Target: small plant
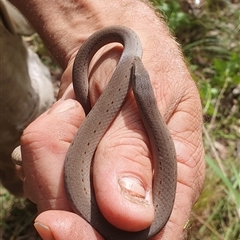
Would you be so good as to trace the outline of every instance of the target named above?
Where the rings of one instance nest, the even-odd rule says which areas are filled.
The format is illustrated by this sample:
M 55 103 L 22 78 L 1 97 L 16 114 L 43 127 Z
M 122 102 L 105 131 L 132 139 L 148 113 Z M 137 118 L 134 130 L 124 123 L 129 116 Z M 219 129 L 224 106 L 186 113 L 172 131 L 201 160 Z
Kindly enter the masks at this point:
M 203 131 L 204 133 L 204 142 L 206 154 L 206 182 L 201 196 L 195 207 L 192 217 L 192 223 L 189 231 L 191 240 L 239 240 L 240 232 L 240 130 L 240 35 L 240 3 L 233 4 L 230 0 L 205 0 L 204 5 L 201 5 L 201 10 L 199 15 L 194 15 L 190 8 L 185 8 L 184 2 L 192 3 L 194 0 L 183 1 L 155 0 L 154 4 L 158 4 L 157 9 L 162 12 L 170 27 L 181 44 L 194 78 L 199 88 L 203 106 L 203 110 L 205 122 Z
M 182 11 L 180 2 L 178 1 L 169 1 L 159 0 L 156 0 L 152 1 L 155 6 L 156 10 L 162 13 L 169 27 L 172 31 L 176 33 L 179 29 L 180 28 L 185 25 L 186 26 L 190 24 L 190 16 L 184 12 Z

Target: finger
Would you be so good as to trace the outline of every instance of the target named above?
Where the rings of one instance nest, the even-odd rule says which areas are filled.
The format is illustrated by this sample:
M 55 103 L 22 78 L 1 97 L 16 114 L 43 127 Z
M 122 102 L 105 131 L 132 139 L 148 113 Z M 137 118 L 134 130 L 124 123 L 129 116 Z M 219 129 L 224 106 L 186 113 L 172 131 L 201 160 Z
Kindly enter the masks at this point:
M 63 169 L 64 159 L 68 148 L 80 124 L 83 120 L 84 116 L 83 110 L 78 102 L 70 99 L 65 101 L 60 100 L 47 112 L 42 115 L 25 129 L 21 141 L 24 172 L 25 173 L 24 186 L 24 190 L 26 194 L 32 201 L 37 203 L 39 211 L 44 211 L 48 209 L 71 209 L 67 200 L 64 186 Z
M 154 216 L 154 211 L 152 199 L 152 182 L 153 172 L 150 153 L 147 146 L 148 139 L 142 127 L 141 119 L 139 117 L 134 106 L 128 102 L 128 104 L 124 105 L 119 115 L 112 124 L 111 127 L 105 135 L 98 146 L 95 156 L 93 166 L 93 181 L 95 190 L 97 193 L 96 198 L 100 209 L 104 216 L 114 225 L 122 229 L 132 231 L 139 231 L 149 226 L 153 220 Z
M 34 225 L 36 229 L 42 238 L 44 240 L 63 240 L 68 239 L 71 235 L 71 240 L 87 239 L 96 240 L 103 240 L 103 238 L 87 223 L 81 218 L 77 215 L 73 213 L 62 211 L 47 211 L 42 213 L 35 219 L 35 223 Z

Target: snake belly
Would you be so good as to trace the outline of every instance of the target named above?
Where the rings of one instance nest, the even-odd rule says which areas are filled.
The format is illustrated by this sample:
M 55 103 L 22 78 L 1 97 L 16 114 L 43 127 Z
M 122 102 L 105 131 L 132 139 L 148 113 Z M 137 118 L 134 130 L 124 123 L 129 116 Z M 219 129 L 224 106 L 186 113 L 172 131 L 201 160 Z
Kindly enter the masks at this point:
M 148 74 L 141 61 L 142 50 L 140 40 L 136 33 L 130 29 L 122 26 L 113 26 L 99 30 L 89 37 L 83 44 L 78 52 L 74 62 L 73 71 L 73 84 L 76 97 L 83 107 L 87 116 L 79 129 L 69 148 L 66 156 L 64 168 L 65 184 L 73 209 L 77 213 L 93 226 L 106 240 L 145 240 L 157 234 L 165 225 L 169 218 L 172 211 L 175 197 L 177 177 L 177 172 L 176 155 L 173 141 L 166 125 L 158 109 L 154 94 Z M 124 231 L 113 226 L 103 216 L 98 207 L 95 197 L 90 175 L 92 161 L 97 147 L 102 138 L 121 108 L 126 96 L 132 88 L 140 114 L 150 142 L 153 159 L 154 174 L 153 181 L 153 202 L 155 210 L 155 217 L 153 223 L 147 228 L 141 231 L 135 232 Z M 93 56 L 101 47 L 113 42 L 117 42 L 123 45 L 124 49 L 116 68 L 108 84 L 93 107 L 90 106 L 88 81 L 88 70 L 89 64 Z

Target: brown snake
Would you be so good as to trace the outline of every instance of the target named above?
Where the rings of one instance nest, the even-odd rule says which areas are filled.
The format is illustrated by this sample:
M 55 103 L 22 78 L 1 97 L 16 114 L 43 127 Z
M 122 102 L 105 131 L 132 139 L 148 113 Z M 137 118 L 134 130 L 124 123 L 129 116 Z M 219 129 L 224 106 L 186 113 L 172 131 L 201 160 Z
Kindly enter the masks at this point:
M 125 27 L 119 26 L 107 27 L 96 32 L 87 39 L 81 47 L 76 57 L 73 68 L 73 83 L 74 89 L 77 99 L 82 105 L 87 116 L 78 131 L 67 153 L 65 164 L 65 179 L 66 187 L 73 205 L 73 209 L 96 229 L 107 240 L 142 240 L 147 239 L 157 234 L 165 225 L 168 220 L 172 210 L 175 197 L 177 174 L 176 156 L 173 141 L 165 123 L 158 109 L 154 94 L 148 74 L 141 61 L 142 50 L 140 41 L 137 35 L 131 30 Z M 155 217 L 153 222 L 149 228 L 138 232 L 129 232 L 121 230 L 115 227 L 108 222 L 101 213 L 96 202 L 95 195 L 90 178 L 90 170 L 95 151 L 101 139 L 118 113 L 124 101 L 127 94 L 132 88 L 139 110 L 144 125 L 150 141 L 153 158 L 154 171 L 153 186 L 153 200 L 155 211 Z M 88 85 L 88 67 L 91 60 L 95 53 L 103 46 L 113 42 L 117 42 L 122 44 L 124 49 L 117 66 L 108 84 L 91 110 L 90 104 Z

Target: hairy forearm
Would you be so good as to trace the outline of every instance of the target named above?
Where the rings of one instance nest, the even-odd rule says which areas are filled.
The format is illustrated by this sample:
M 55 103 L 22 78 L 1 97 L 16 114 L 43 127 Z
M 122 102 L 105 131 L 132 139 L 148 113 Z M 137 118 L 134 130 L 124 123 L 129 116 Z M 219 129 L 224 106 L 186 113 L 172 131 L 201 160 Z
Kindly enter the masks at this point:
M 71 81 L 71 76 L 67 73 L 71 71 L 71 66 L 78 50 L 82 43 L 96 30 L 107 26 L 116 25 L 124 25 L 134 30 L 139 36 L 142 43 L 143 51 L 143 62 L 150 75 L 150 78 L 155 90 L 156 97 L 159 101 L 160 109 L 163 105 L 160 101 L 164 95 L 162 84 L 159 80 L 160 77 L 169 84 L 175 84 L 177 79 L 183 84 L 191 78 L 181 54 L 178 46 L 172 37 L 165 23 L 159 17 L 148 2 L 144 0 L 94 0 L 96 1 L 87 0 L 10 0 L 28 19 L 39 34 L 47 47 L 56 60 L 65 71 L 62 80 L 59 96 L 61 96 Z M 161 111 L 166 112 L 164 117 L 167 119 L 171 116 L 171 110 L 162 108 Z M 175 95 L 180 95 L 177 91 Z
M 100 1 L 82 0 L 65 1 L 59 0 L 50 1 L 48 0 L 10 0 L 28 19 L 33 26 L 40 35 L 47 47 L 59 63 L 64 69 L 67 65 L 69 60 L 77 50 L 82 42 L 92 33 L 96 30 L 103 27 L 113 25 L 124 25 L 133 29 L 138 33 L 144 32 L 144 36 L 149 34 L 149 38 L 153 38 L 152 34 L 160 33 L 161 38 L 165 38 L 168 33 L 167 28 L 161 22 L 149 5 L 146 2 L 137 0 L 117 0 L 113 1 L 105 0 Z

